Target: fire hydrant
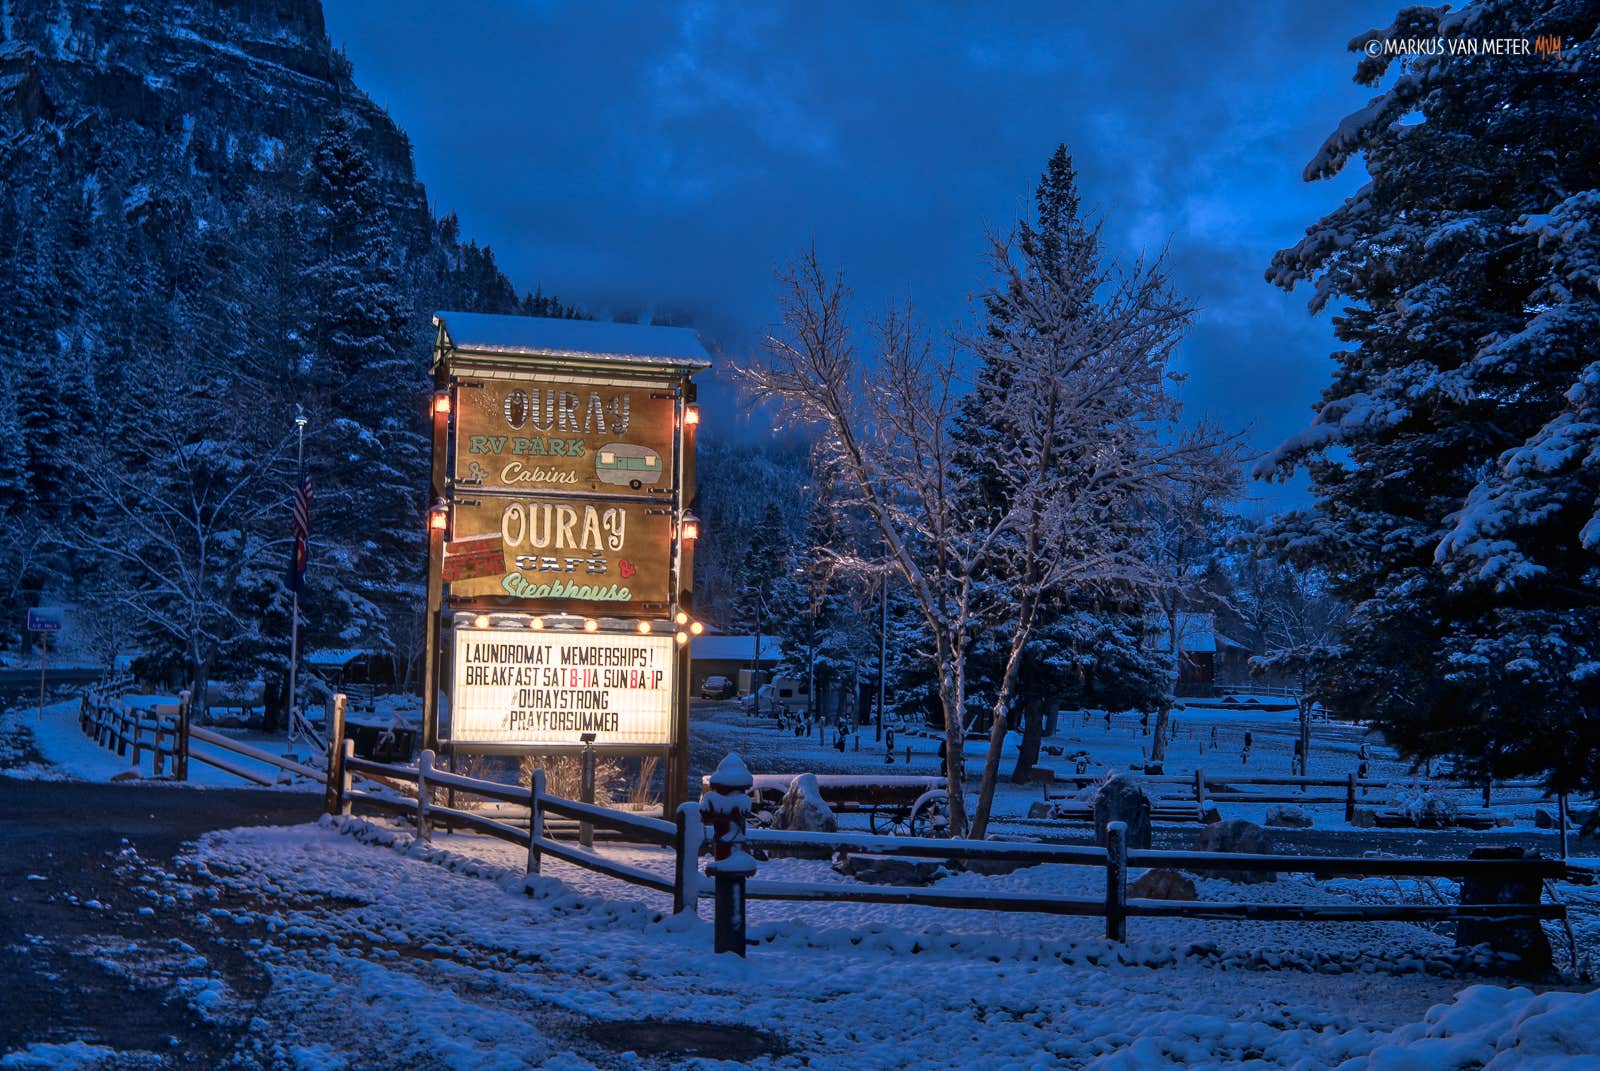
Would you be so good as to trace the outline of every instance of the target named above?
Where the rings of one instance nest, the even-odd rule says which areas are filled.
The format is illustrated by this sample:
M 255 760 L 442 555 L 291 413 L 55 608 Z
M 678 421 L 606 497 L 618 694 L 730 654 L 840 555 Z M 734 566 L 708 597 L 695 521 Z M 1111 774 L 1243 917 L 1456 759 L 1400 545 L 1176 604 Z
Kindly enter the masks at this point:
M 753 785 L 753 777 L 738 754 L 729 753 L 710 776 L 708 790 L 700 800 L 700 814 L 703 822 L 710 827 L 713 859 L 705 869 L 715 883 L 714 948 L 717 953 L 730 951 L 741 956 L 745 955 L 745 882 L 756 869 L 756 862 L 745 850 L 747 817 L 751 808 L 749 791 Z

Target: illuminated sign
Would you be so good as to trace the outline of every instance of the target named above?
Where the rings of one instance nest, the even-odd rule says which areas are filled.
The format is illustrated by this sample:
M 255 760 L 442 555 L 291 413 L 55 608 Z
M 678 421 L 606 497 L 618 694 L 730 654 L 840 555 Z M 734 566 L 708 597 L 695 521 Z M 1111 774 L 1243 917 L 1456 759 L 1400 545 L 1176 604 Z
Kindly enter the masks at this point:
M 619 745 L 665 746 L 672 743 L 675 643 L 670 636 L 462 628 L 456 630 L 450 736 L 453 742 L 539 747 L 581 745 L 583 735 L 593 733 L 596 746 Z
M 444 573 L 453 598 L 487 597 L 585 605 L 621 612 L 648 604 L 665 605 L 670 599 L 670 551 L 672 523 L 671 507 L 641 503 L 474 496 L 455 501 L 452 540 L 445 548 Z
M 670 494 L 676 417 L 673 393 L 668 387 L 597 385 L 569 379 L 543 377 L 508 380 L 464 380 L 457 385 L 454 481 L 459 488 L 532 494 L 554 490 L 611 495 Z

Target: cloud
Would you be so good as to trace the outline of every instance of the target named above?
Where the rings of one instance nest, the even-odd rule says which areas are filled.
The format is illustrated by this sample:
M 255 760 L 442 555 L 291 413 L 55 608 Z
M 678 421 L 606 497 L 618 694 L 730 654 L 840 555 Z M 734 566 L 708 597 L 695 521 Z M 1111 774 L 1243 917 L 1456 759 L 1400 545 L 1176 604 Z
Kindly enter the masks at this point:
M 826 261 L 847 271 L 865 312 L 907 295 L 938 324 L 961 318 L 982 279 L 985 228 L 1008 227 L 1027 203 L 1048 154 L 1062 141 L 1074 151 L 1087 203 L 1105 214 L 1111 246 L 1128 256 L 1169 248 L 1177 283 L 1205 309 L 1180 356 L 1191 404 L 1255 428 L 1257 439 L 1297 429 L 1329 373 L 1330 331 L 1305 315 L 1303 295 L 1283 295 L 1261 280 L 1268 259 L 1354 189 L 1355 176 L 1307 187 L 1299 172 L 1336 121 L 1366 101 L 1343 45 L 1361 29 L 1390 22 L 1396 4 L 1361 1 L 1344 5 L 1140 3 L 1066 5 L 1054 0 L 1011 4 L 487 3 L 454 4 L 447 13 L 420 0 L 381 5 L 330 4 L 325 17 L 355 63 L 357 81 L 408 130 L 435 209 L 459 211 L 466 233 L 492 245 L 513 280 L 601 310 L 682 309 L 728 353 L 748 352 L 773 314 L 773 268 L 814 242 Z

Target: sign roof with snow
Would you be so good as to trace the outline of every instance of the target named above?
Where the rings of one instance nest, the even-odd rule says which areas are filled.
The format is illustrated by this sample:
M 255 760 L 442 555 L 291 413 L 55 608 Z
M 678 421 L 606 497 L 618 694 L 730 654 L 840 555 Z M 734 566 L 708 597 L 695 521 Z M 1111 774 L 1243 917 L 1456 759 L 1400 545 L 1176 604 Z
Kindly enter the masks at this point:
M 548 356 L 580 361 L 615 362 L 656 365 L 691 372 L 710 367 L 711 360 L 693 329 L 630 323 L 615 323 L 569 319 L 440 311 L 432 318 L 440 333 L 438 350 L 495 356 Z

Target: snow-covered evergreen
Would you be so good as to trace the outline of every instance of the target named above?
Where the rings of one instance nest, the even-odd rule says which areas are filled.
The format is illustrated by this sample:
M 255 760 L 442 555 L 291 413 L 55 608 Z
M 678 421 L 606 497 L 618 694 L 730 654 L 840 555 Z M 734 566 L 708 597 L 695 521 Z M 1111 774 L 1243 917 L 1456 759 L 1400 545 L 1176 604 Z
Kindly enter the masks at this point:
M 1343 306 L 1333 323 L 1344 347 L 1311 427 L 1266 460 L 1264 474 L 1305 465 L 1317 497 L 1315 508 L 1280 521 L 1268 535 L 1269 546 L 1292 559 L 1326 563 L 1352 613 L 1319 683 L 1330 703 L 1347 714 L 1376 718 L 1396 742 L 1421 754 L 1452 754 L 1479 775 L 1549 772 L 1559 784 L 1600 784 L 1600 430 L 1595 340 L 1600 335 L 1600 10 L 1591 4 L 1481 0 L 1459 9 L 1408 7 L 1391 26 L 1359 35 L 1349 47 L 1405 37 L 1561 39 L 1560 54 L 1481 58 L 1444 51 L 1397 61 L 1381 55 L 1359 61 L 1357 80 L 1382 91 L 1336 130 L 1306 170 L 1308 180 L 1334 174 L 1361 155 L 1371 180 L 1274 259 L 1268 278 L 1284 288 L 1311 283 L 1313 311 Z

